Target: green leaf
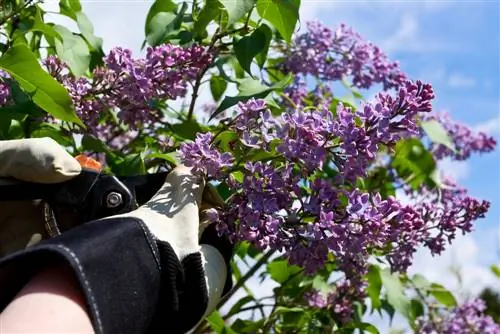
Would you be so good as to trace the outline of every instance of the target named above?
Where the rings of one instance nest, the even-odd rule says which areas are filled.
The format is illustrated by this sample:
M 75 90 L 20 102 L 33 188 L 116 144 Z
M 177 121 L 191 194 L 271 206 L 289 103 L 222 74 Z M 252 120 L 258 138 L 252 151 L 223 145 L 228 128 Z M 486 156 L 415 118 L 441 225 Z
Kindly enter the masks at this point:
M 172 124 L 171 127 L 172 131 L 173 131 L 175 136 L 186 139 L 193 140 L 195 139 L 197 133 L 202 132 L 203 132 L 203 130 L 199 123 L 195 122 L 197 121 L 193 119 L 189 120 L 182 123 Z
M 147 156 L 148 159 L 161 159 L 166 161 L 171 164 L 175 166 L 179 165 L 179 163 L 175 158 L 174 154 L 172 153 L 153 153 Z
M 394 158 L 392 162 L 392 167 L 394 167 L 398 173 L 398 176 L 407 182 L 413 189 L 417 189 L 424 183 L 430 187 L 435 187 L 436 185 L 435 179 L 433 175 L 436 169 L 436 164 L 432 155 L 417 138 L 411 138 L 405 140 L 399 141 L 396 145 Z
M 288 279 L 290 275 L 288 271 L 288 265 L 287 261 L 283 260 L 278 260 L 280 261 L 274 261 L 268 264 L 267 266 L 267 270 L 269 273 L 272 279 L 279 283 L 283 283 L 284 282 Z
M 423 315 L 425 311 L 423 303 L 419 300 L 415 299 L 412 299 L 411 302 L 411 316 L 412 314 L 411 320 L 414 320 L 411 322 L 413 322 L 419 317 Z
M 219 101 L 222 96 L 226 90 L 227 88 L 227 81 L 221 76 L 212 76 L 210 79 L 210 89 L 213 97 L 215 101 Z
M 413 285 L 418 289 L 420 290 L 427 291 L 430 287 L 431 284 L 430 283 L 425 277 L 419 274 L 415 274 L 412 278 Z
M 440 144 L 448 148 L 454 152 L 456 152 L 455 146 L 449 134 L 444 128 L 441 123 L 435 120 L 428 121 L 424 121 L 420 124 L 422 128 L 430 139 L 432 141 L 437 144 Z
M 369 323 L 359 322 L 354 322 L 347 325 L 343 326 L 342 330 L 353 329 L 360 329 L 362 333 L 366 333 L 379 334 L 379 332 L 377 328 L 373 325 Z M 347 332 L 341 331 L 344 333 L 349 333 Z
M 81 36 L 73 34 L 70 30 L 60 25 L 55 25 L 54 28 L 60 35 L 63 41 L 62 44 L 59 40 L 55 40 L 55 46 L 58 57 L 68 64 L 72 72 L 76 77 L 80 77 L 86 72 L 89 67 L 91 58 L 89 48 Z
M 42 13 L 41 8 L 37 7 L 34 19 L 33 25 L 31 29 L 33 31 L 38 31 L 44 34 L 45 36 L 50 37 L 56 39 L 61 39 L 61 36 L 55 31 L 53 27 L 47 24 L 43 21 Z
M 251 75 L 251 65 L 254 58 L 265 49 L 267 42 L 267 37 L 265 33 L 262 29 L 256 29 L 249 36 L 245 36 L 234 43 L 234 51 L 237 59 L 244 70 Z
M 397 311 L 409 319 L 410 313 L 410 304 L 409 300 L 405 297 L 404 293 L 404 289 L 402 284 L 397 274 L 391 274 L 388 269 L 380 270 L 380 275 L 382 283 L 386 291 L 388 303 Z
M 114 172 L 119 175 L 127 176 L 132 175 L 142 175 L 146 173 L 146 170 L 144 161 L 143 152 L 138 154 L 134 154 L 126 156 L 121 163 L 118 164 L 117 168 Z
M 279 283 L 283 283 L 289 279 L 291 275 L 298 273 L 301 269 L 297 266 L 293 265 L 289 265 L 286 260 L 277 260 L 270 262 L 267 266 L 267 270 L 270 275 L 272 279 Z
M 382 286 L 382 282 L 380 274 L 380 268 L 374 265 L 371 265 L 368 272 L 367 276 L 368 282 L 367 292 L 370 298 L 372 307 L 373 309 L 377 309 L 381 307 L 380 294 Z
M 177 7 L 176 3 L 172 0 L 156 0 L 152 5 L 149 10 L 145 21 L 145 35 L 148 36 L 151 32 L 152 27 L 151 26 L 151 22 L 155 16 L 156 16 L 160 13 L 173 13 L 177 8 Z
M 102 38 L 98 37 L 94 35 L 94 29 L 92 24 L 86 14 L 82 12 L 78 12 L 76 15 L 76 20 L 81 33 L 85 39 L 89 42 L 93 49 L 98 51 L 102 50 L 102 46 L 103 42 Z
M 255 0 L 219 0 L 226 9 L 228 14 L 228 20 L 227 25 L 231 25 L 235 23 L 252 9 L 255 3 Z
M 209 120 L 211 120 L 217 115 L 238 103 L 247 101 L 253 97 L 257 99 L 267 97 L 270 93 L 274 91 L 281 90 L 290 84 L 292 80 L 292 76 L 287 76 L 279 82 L 278 82 L 271 86 L 265 86 L 261 84 L 259 80 L 248 79 L 240 80 L 238 85 L 239 93 L 237 96 L 229 97 L 226 96 L 222 102 L 211 116 Z
M 284 40 L 289 43 L 291 42 L 291 38 L 294 32 L 299 16 L 300 0 L 258 0 L 257 5 L 257 10 L 260 16 L 271 23 L 278 31 Z
M 33 102 L 48 113 L 61 120 L 75 123 L 85 127 L 72 108 L 72 101 L 66 89 L 51 76 L 41 68 L 35 57 L 25 45 L 15 45 L 8 50 L 0 59 L 0 67 L 11 75 L 27 93 L 31 95 Z
M 39 123 L 35 125 L 30 129 L 30 134 L 32 138 L 40 138 L 49 137 L 56 141 L 59 144 L 64 147 L 72 147 L 74 143 L 73 137 L 69 136 L 65 136 L 61 131 L 60 127 L 58 125 L 47 123 Z
M 86 134 L 82 137 L 82 143 L 81 141 L 82 149 L 85 151 L 89 151 L 99 153 L 104 153 L 109 152 L 110 149 L 108 147 L 105 143 L 92 135 Z
M 500 278 L 500 266 L 496 265 L 493 265 L 490 267 L 492 272 L 498 277 Z
M 184 2 L 177 14 L 173 12 L 172 8 L 169 4 L 170 0 L 163 5 L 160 5 L 162 9 L 161 11 L 156 11 L 155 5 L 162 0 L 157 0 L 150 9 L 150 13 L 154 14 L 148 22 L 146 26 L 146 39 L 148 44 L 152 46 L 156 46 L 161 44 L 166 39 L 168 35 L 178 30 L 181 26 L 183 17 L 187 9 L 187 4 Z
M 232 325 L 231 328 L 237 333 L 256 333 L 263 327 L 264 323 L 264 319 L 261 319 L 257 321 L 244 320 L 240 319 L 236 319 Z
M 232 329 L 226 326 L 224 321 L 219 312 L 215 311 L 207 317 L 207 320 L 210 326 L 213 330 L 215 333 L 236 334 Z
M 276 308 L 276 313 L 287 313 L 291 312 L 293 313 L 300 312 L 304 312 L 304 309 L 300 307 L 289 307 L 279 306 L 277 307 Z
M 61 0 L 60 2 L 59 0 L 60 12 L 61 14 L 69 17 L 75 20 L 76 20 L 76 16 L 75 13 L 80 12 L 82 9 L 81 5 L 79 0 Z
M 267 25 L 263 23 L 258 28 L 259 31 L 263 34 L 264 34 L 266 42 L 264 48 L 255 58 L 260 69 L 262 69 L 264 66 L 266 62 L 269 49 L 270 45 L 273 35 L 271 28 Z
M 455 307 L 457 304 L 456 300 L 452 293 L 445 288 L 441 285 L 436 283 L 432 283 L 429 291 L 432 296 L 439 302 L 443 305 L 449 307 Z
M 206 28 L 210 22 L 211 22 L 215 19 L 223 12 L 224 8 L 221 3 L 217 0 L 206 0 L 206 4 L 201 10 L 198 16 L 195 21 L 193 28 L 193 32 L 196 37 L 200 37 L 206 35 Z
M 313 280 L 312 285 L 313 288 L 322 293 L 326 295 L 327 294 L 333 291 L 333 289 L 331 285 L 326 281 L 324 277 L 320 275 L 316 275 Z

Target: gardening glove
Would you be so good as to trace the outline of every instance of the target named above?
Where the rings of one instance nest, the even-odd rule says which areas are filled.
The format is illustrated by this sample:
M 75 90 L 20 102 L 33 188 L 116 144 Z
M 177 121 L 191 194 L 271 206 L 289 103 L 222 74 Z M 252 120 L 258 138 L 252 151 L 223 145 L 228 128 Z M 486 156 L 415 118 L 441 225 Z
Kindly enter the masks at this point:
M 51 138 L 35 138 L 27 139 L 0 141 L 0 187 L 8 177 L 23 181 L 51 184 L 67 181 L 79 175 L 82 169 L 80 163 Z M 34 244 L 47 237 L 44 215 L 44 203 L 40 200 L 28 201 L 0 201 L 0 257 L 24 248 L 29 245 Z
M 40 269 L 62 262 L 70 265 L 79 279 L 95 329 L 96 333 L 126 333 L 164 332 L 168 326 L 171 333 L 183 333 L 190 329 L 214 309 L 221 296 L 232 287 L 229 263 L 233 247 L 223 238 L 219 237 L 214 227 L 210 225 L 205 212 L 213 209 L 210 205 L 202 204 L 204 195 L 212 202 L 220 200 L 210 187 L 205 187 L 205 180 L 192 174 L 189 168 L 181 166 L 169 173 L 163 186 L 151 200 L 133 212 L 96 220 L 76 227 L 54 238 L 43 238 L 43 219 L 39 219 L 41 211 L 36 202 L 24 202 L 0 212 L 0 240 L 6 252 L 14 248 L 21 249 L 33 235 L 40 232 L 42 241 L 6 257 L 0 263 L 0 284 L 4 287 L 0 293 L 0 308 L 4 308 L 28 280 Z M 26 181 L 52 183 L 65 181 L 79 174 L 81 170 L 79 163 L 53 141 L 45 138 L 0 142 L 0 176 L 11 177 Z M 10 233 L 10 238 L 2 235 Z M 19 240 L 16 244 L 12 239 Z

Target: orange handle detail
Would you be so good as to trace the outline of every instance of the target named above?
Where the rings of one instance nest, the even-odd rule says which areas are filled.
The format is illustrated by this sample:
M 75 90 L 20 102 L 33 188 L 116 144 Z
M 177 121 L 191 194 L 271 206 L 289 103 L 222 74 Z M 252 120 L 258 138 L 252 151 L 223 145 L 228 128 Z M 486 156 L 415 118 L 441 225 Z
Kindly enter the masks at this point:
M 74 158 L 79 162 L 82 167 L 87 169 L 94 170 L 98 172 L 102 171 L 102 164 L 97 161 L 94 159 L 86 156 L 82 154 L 79 155 Z

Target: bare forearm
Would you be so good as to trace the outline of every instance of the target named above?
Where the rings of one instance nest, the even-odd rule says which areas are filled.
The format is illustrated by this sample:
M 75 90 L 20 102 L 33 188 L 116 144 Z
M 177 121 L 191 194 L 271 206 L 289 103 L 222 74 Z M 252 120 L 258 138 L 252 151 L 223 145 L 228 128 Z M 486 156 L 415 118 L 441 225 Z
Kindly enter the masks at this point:
M 0 315 L 0 325 L 2 333 L 93 333 L 92 323 L 87 313 L 85 302 L 73 273 L 69 268 L 59 267 L 55 268 L 49 268 L 36 275 L 18 294 L 15 298 Z

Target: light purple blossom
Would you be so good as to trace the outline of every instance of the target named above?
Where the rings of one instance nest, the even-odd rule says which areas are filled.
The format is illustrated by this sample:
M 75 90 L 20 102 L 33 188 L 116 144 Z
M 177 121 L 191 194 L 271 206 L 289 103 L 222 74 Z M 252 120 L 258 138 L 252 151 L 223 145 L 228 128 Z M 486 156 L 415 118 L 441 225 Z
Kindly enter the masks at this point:
M 193 173 L 197 173 L 209 176 L 209 177 L 220 178 L 222 174 L 222 170 L 226 167 L 232 167 L 233 158 L 231 154 L 227 152 L 225 153 L 220 153 L 217 149 L 212 146 L 213 135 L 209 132 L 206 133 L 198 133 L 194 142 L 190 141 L 184 142 L 180 145 L 179 154 L 183 163 L 188 167 L 192 167 Z
M 406 79 L 406 75 L 401 71 L 397 62 L 390 61 L 384 53 L 375 45 L 366 41 L 356 32 L 351 28 L 342 24 L 334 31 L 317 21 L 307 22 L 307 31 L 296 38 L 288 54 L 284 65 L 285 69 L 295 74 L 312 75 L 324 81 L 330 81 L 341 80 L 344 76 L 351 77 L 355 87 L 362 88 L 369 88 L 374 84 L 382 83 L 384 90 L 399 88 Z

